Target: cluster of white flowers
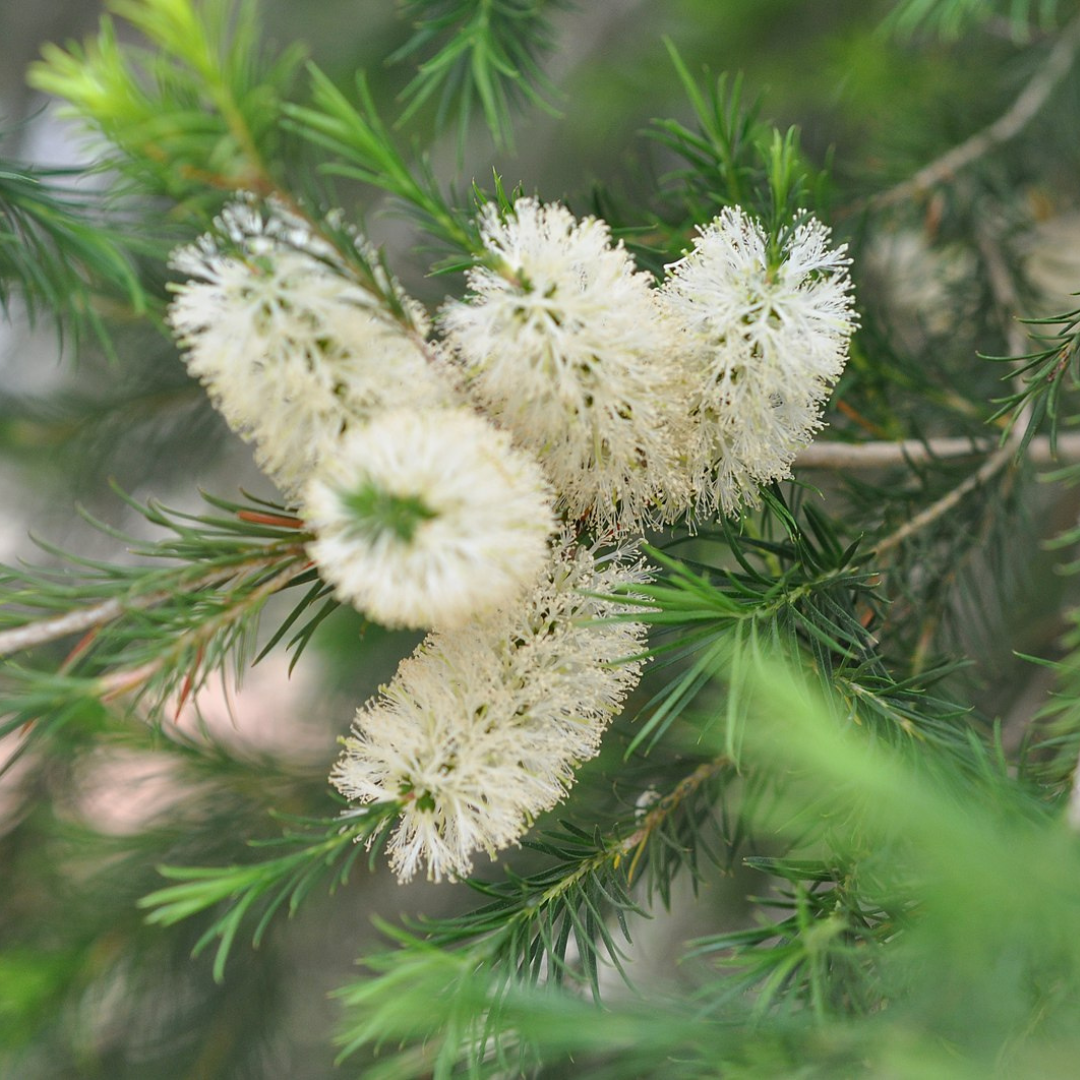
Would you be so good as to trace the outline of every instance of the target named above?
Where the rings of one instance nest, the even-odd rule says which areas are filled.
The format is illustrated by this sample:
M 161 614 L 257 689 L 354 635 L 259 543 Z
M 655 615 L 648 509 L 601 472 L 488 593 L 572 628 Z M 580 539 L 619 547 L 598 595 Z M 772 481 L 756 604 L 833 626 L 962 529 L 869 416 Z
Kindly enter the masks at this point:
M 517 841 L 536 816 L 560 802 L 573 780 L 575 766 L 596 754 L 603 731 L 639 678 L 645 634 L 641 622 L 611 620 L 619 605 L 595 596 L 648 581 L 648 570 L 630 547 L 600 559 L 593 550 L 571 543 L 557 551 L 528 601 L 452 632 L 434 631 L 400 667 L 393 681 L 357 713 L 353 732 L 331 778 L 344 795 L 361 803 L 401 800 L 405 809 L 388 845 L 392 866 L 402 881 L 412 878 L 422 864 L 434 880 L 469 875 L 475 852 L 494 853 Z
M 613 246 L 607 225 L 595 219 L 575 220 L 566 209 L 522 198 L 507 219 L 489 207 L 482 223 L 482 238 L 490 260 L 469 273 L 470 296 L 445 306 L 440 322 L 472 400 L 543 463 L 566 515 L 602 531 L 635 532 L 692 512 L 730 514 L 758 501 L 761 485 L 788 476 L 795 456 L 821 426 L 821 408 L 844 366 L 855 322 L 846 250 L 829 248 L 829 230 L 812 218 L 793 226 L 778 252 L 771 252 L 762 226 L 739 209 L 727 209 L 700 231 L 691 253 L 667 268 L 668 276 L 659 288 L 635 268 L 621 244 Z
M 401 818 L 389 844 L 393 866 L 403 881 L 423 866 L 431 879 L 466 876 L 478 851 L 494 856 L 560 800 L 639 678 L 646 628 L 634 619 L 611 620 L 618 601 L 586 595 L 622 590 L 649 579 L 632 539 L 650 527 L 720 512 L 729 515 L 758 500 L 761 485 L 788 475 L 795 456 L 821 426 L 822 405 L 841 374 L 855 323 L 845 249 L 830 249 L 828 229 L 808 218 L 772 245 L 759 223 L 737 208 L 723 211 L 658 285 L 638 269 L 604 222 L 523 197 L 509 209 L 486 208 L 480 224 L 484 252 L 468 275 L 468 296 L 445 303 L 433 329 L 426 314 L 356 241 L 374 279 L 352 275 L 342 254 L 297 213 L 244 198 L 226 209 L 210 235 L 176 253 L 172 265 L 190 280 L 178 286 L 169 317 L 189 364 L 231 426 L 255 446 L 257 461 L 304 516 L 312 560 L 338 596 L 382 624 L 432 631 L 377 699 L 362 708 L 332 779 L 350 800 L 400 802 Z M 616 552 L 605 558 L 578 538 L 586 529 Z
M 190 279 L 177 287 L 169 317 L 192 374 L 199 378 L 231 427 L 255 445 L 258 464 L 299 507 L 317 534 L 310 553 L 340 597 L 386 625 L 420 627 L 457 622 L 514 598 L 537 578 L 547 553 L 546 538 L 555 530 L 550 491 L 538 466 L 512 449 L 509 439 L 482 418 L 466 414 L 440 350 L 426 341 L 428 315 L 379 269 L 378 259 L 358 241 L 359 249 L 376 274 L 381 297 L 393 296 L 399 317 L 392 319 L 380 297 L 350 276 L 340 254 L 297 215 L 274 203 L 263 211 L 249 198 L 227 206 L 212 233 L 173 254 L 172 265 Z

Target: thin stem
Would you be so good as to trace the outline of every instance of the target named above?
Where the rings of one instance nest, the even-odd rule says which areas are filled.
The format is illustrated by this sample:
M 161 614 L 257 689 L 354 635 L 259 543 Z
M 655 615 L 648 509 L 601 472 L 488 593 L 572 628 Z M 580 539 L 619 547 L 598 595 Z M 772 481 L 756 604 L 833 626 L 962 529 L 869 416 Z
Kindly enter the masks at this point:
M 981 487 L 1014 462 L 1024 442 L 1024 434 L 1030 422 L 1032 404 L 1029 399 L 1020 411 L 1005 441 L 978 469 L 955 488 L 925 509 L 875 546 L 874 553 L 879 557 L 896 548 L 913 535 L 950 512 L 969 494 Z M 1022 334 L 1016 321 L 1018 294 L 996 238 L 989 230 L 982 230 L 979 237 L 979 246 L 987 264 L 990 288 L 996 303 L 1008 321 L 1006 333 L 1011 347 L 1017 352 L 1022 352 Z M 1080 20 L 1076 20 L 1064 37 L 1073 42 L 1073 52 L 1080 41 Z
M 98 679 L 98 690 L 103 700 L 120 695 L 148 681 L 192 645 L 200 645 L 211 638 L 223 628 L 236 621 L 250 609 L 257 606 L 309 568 L 310 564 L 301 559 L 267 580 L 233 606 L 178 638 L 169 649 L 161 653 L 152 660 L 132 668 L 118 670 Z
M 146 609 L 169 600 L 180 590 L 193 592 L 235 576 L 239 569 L 254 570 L 272 566 L 280 562 L 284 556 L 302 554 L 302 547 L 293 552 L 285 551 L 247 561 L 239 566 L 226 568 L 219 567 L 211 572 L 182 583 L 176 588 L 109 600 L 0 632 L 0 656 L 6 656 L 98 627 L 117 619 L 127 612 Z
M 624 838 L 608 845 L 594 855 L 578 864 L 572 871 L 546 889 L 536 901 L 521 908 L 509 916 L 503 926 L 475 946 L 477 958 L 491 958 L 526 925 L 536 918 L 538 910 L 566 895 L 579 881 L 609 864 L 615 870 L 629 857 L 630 865 L 627 871 L 627 883 L 631 884 L 641 856 L 655 830 L 704 784 L 731 765 L 730 757 L 720 756 L 699 766 L 648 811 L 638 827 Z
M 627 881 L 632 882 L 641 857 L 652 834 L 682 803 L 703 785 L 731 766 L 731 759 L 725 754 L 701 765 L 691 774 L 683 779 L 670 794 L 662 798 L 645 816 L 641 826 L 621 842 L 616 849 L 615 866 L 625 857 L 633 853 L 631 864 L 627 872 Z
M 919 170 L 907 180 L 857 204 L 852 210 L 880 209 L 896 205 L 919 196 L 1019 134 L 1043 108 L 1054 90 L 1071 68 L 1080 44 L 1080 18 L 1065 28 L 1048 55 L 1045 63 L 1030 80 L 1007 111 L 991 124 Z
M 990 456 L 976 472 L 970 475 L 960 484 L 907 522 L 901 527 L 874 547 L 874 552 L 878 557 L 897 547 L 913 535 L 945 515 L 958 505 L 967 495 L 985 484 L 1008 465 L 1015 455 L 1018 440 L 1011 440 Z
M 981 456 L 993 450 L 996 443 L 982 443 L 967 437 L 941 437 L 923 440 L 873 441 L 858 443 L 820 442 L 807 447 L 799 454 L 794 463 L 796 469 L 866 470 L 907 464 L 918 465 L 942 459 Z M 1033 464 L 1041 466 L 1080 461 L 1080 432 L 1058 437 L 1055 454 L 1048 436 L 1037 436 L 1029 445 L 1026 456 Z

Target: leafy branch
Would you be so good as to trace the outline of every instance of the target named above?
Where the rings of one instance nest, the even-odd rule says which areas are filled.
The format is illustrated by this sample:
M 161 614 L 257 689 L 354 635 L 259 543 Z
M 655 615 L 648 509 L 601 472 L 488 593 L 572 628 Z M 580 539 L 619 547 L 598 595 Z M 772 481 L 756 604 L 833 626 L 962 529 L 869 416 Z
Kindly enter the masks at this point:
M 852 611 L 857 600 L 872 605 L 876 575 L 854 566 L 855 545 L 842 549 L 835 537 L 827 533 L 824 519 L 811 515 L 828 547 L 816 547 L 781 504 L 773 503 L 790 529 L 793 542 L 779 543 L 763 538 L 739 535 L 726 523 L 723 534 L 738 568 L 703 568 L 699 571 L 655 549 L 648 553 L 668 571 L 662 582 L 635 588 L 641 599 L 626 598 L 625 603 L 642 608 L 633 617 L 655 627 L 665 639 L 652 646 L 651 654 L 668 664 L 693 658 L 691 663 L 657 693 L 647 710 L 656 705 L 636 734 L 630 749 L 655 746 L 700 691 L 724 671 L 730 683 L 725 720 L 726 752 L 737 762 L 740 703 L 740 672 L 747 669 L 743 661 L 759 656 L 767 641 L 785 640 L 797 650 L 807 645 L 828 672 L 845 663 L 859 664 L 874 652 L 873 638 Z
M 730 565 L 692 565 L 655 550 L 649 554 L 668 571 L 662 581 L 635 589 L 642 599 L 624 598 L 627 606 L 642 608 L 631 616 L 652 626 L 658 634 L 649 653 L 676 671 L 646 705 L 630 748 L 652 750 L 680 720 L 716 741 L 733 763 L 742 763 L 742 742 L 746 732 L 748 692 L 764 659 L 778 654 L 809 671 L 831 691 L 830 699 L 838 714 L 874 730 L 889 742 L 903 746 L 926 742 L 954 757 L 962 772 L 971 768 L 969 735 L 973 718 L 971 712 L 930 689 L 956 667 L 944 664 L 902 681 L 894 675 L 873 629 L 882 623 L 881 576 L 864 563 L 857 544 L 843 545 L 830 521 L 807 504 L 798 510 L 803 522 L 774 495 L 766 503 L 765 520 L 778 523 L 787 535 L 778 540 L 725 526 L 723 535 L 732 560 Z M 706 706 L 697 701 L 707 691 Z
M 401 14 L 414 21 L 414 32 L 409 41 L 389 58 L 389 62 L 418 59 L 417 73 L 402 93 L 410 103 L 398 123 L 404 123 L 438 93 L 437 126 L 442 129 L 453 110 L 458 114 L 459 146 L 464 139 L 477 104 L 496 144 L 513 146 L 512 109 L 526 102 L 553 113 L 549 100 L 554 92 L 538 61 L 553 48 L 552 30 L 547 14 L 548 7 L 566 6 L 565 0 L 405 0 Z
M 888 909 L 869 897 L 853 863 L 843 858 L 807 859 L 750 857 L 743 863 L 782 882 L 778 892 L 755 902 L 772 909 L 773 915 L 750 928 L 705 937 L 694 942 L 684 959 L 709 959 L 726 972 L 724 978 L 698 992 L 697 1003 L 707 1013 L 718 1014 L 747 992 L 754 992 L 754 1011 L 758 1016 L 796 1001 L 810 1009 L 819 1021 L 830 1015 L 868 1014 L 879 1000 L 881 947 L 904 929 L 904 904 L 892 897 Z
M 632 828 L 610 838 L 585 833 L 570 824 L 525 846 L 557 860 L 548 868 L 524 878 L 507 869 L 505 881 L 491 884 L 472 879 L 468 884 L 491 902 L 463 916 L 419 922 L 422 940 L 409 931 L 384 927 L 394 938 L 424 941 L 424 948 L 468 953 L 470 966 L 481 964 L 510 984 L 578 981 L 578 965 L 598 998 L 601 955 L 618 967 L 621 953 L 608 924 L 613 912 L 625 937 L 629 939 L 626 915 L 640 911 L 627 889 L 644 852 L 651 847 L 661 850 L 665 870 L 656 876 L 666 891 L 673 871 L 671 857 L 695 860 L 699 850 L 686 842 L 684 819 L 693 818 L 698 833 L 711 818 L 717 783 L 730 770 L 728 761 L 705 762 L 645 812 Z M 257 946 L 275 915 L 286 905 L 291 915 L 318 881 L 330 875 L 330 890 L 344 884 L 365 840 L 373 861 L 396 817 L 397 803 L 375 804 L 328 821 L 299 821 L 302 829 L 287 832 L 278 840 L 251 845 L 258 848 L 288 846 L 301 849 L 246 865 L 212 868 L 161 867 L 159 873 L 181 883 L 158 890 L 139 901 L 150 922 L 168 926 L 225 903 L 227 909 L 213 920 L 196 945 L 197 952 L 218 938 L 214 974 L 220 980 L 241 925 L 260 910 L 252 940 Z M 386 1002 L 386 985 L 376 980 L 348 990 L 351 1003 Z M 345 1053 L 367 1042 L 379 1030 L 378 1009 Z M 379 958 L 365 962 L 378 970 Z
M 289 104 L 283 108 L 289 130 L 329 152 L 340 160 L 326 162 L 320 167 L 326 173 L 348 177 L 371 185 L 387 193 L 415 211 L 426 230 L 452 247 L 472 255 L 481 251 L 475 225 L 466 217 L 452 209 L 443 196 L 429 165 L 423 159 L 416 170 L 406 162 L 381 119 L 362 72 L 356 76 L 356 106 L 316 67 L 308 66 L 312 82 L 312 106 Z
M 804 1001 L 820 1019 L 833 1012 L 848 1016 L 867 987 L 866 1005 L 880 999 L 877 967 L 917 963 L 924 978 L 926 954 L 896 948 L 895 939 L 971 934 L 971 927 L 949 914 L 966 893 L 974 906 L 960 906 L 968 915 L 992 893 L 997 899 L 983 910 L 994 926 L 991 936 L 1016 934 L 1013 919 L 1023 902 L 1004 881 L 1072 877 L 1077 871 L 1074 845 L 1034 788 L 1012 782 L 1005 764 L 989 749 L 973 748 L 976 782 L 962 781 L 933 754 L 908 757 L 870 737 L 865 728 L 835 723 L 826 693 L 819 694 L 793 671 L 764 664 L 756 673 L 751 759 L 772 770 L 786 763 L 798 779 L 788 786 L 784 830 L 793 837 L 809 822 L 831 822 L 825 829 L 814 828 L 800 846 L 815 852 L 812 858 L 751 858 L 746 863 L 791 884 L 777 906 L 793 911 L 791 915 L 745 931 L 712 937 L 698 944 L 697 955 L 721 954 L 723 966 L 735 968 L 735 984 L 758 986 L 760 1012 L 779 1004 L 787 1016 L 793 999 Z M 1050 885 L 1038 892 L 1066 923 L 1076 918 L 1074 904 Z M 972 967 L 996 963 L 998 953 L 991 947 L 965 958 Z M 1049 946 L 1028 934 L 1023 947 L 1039 955 Z M 717 985 L 729 994 L 733 981 L 726 976 Z
M 191 0 L 111 0 L 109 8 L 141 31 L 157 51 L 119 45 L 112 20 L 104 16 L 98 36 L 84 45 L 45 46 L 42 60 L 31 68 L 28 79 L 34 87 L 68 101 L 68 111 L 101 132 L 121 153 L 110 163 L 132 175 L 144 192 L 165 195 L 190 211 L 206 216 L 220 205 L 223 191 L 250 190 L 265 194 L 276 187 L 279 164 L 284 158 L 279 143 L 282 98 L 290 87 L 302 57 L 300 49 L 288 49 L 271 64 L 260 55 L 258 7 L 252 1 L 211 0 L 197 9 Z
M 103 342 L 108 340 L 99 310 L 99 302 L 111 296 L 122 298 L 137 313 L 144 313 L 150 303 L 129 256 L 130 241 L 103 218 L 103 197 L 77 191 L 70 183 L 86 177 L 80 170 L 30 168 L 0 159 L 0 309 L 7 310 L 14 288 L 18 288 L 32 318 L 43 310 L 74 327 L 77 342 L 81 326 L 88 325 Z
M 1044 422 L 1048 423 L 1051 453 L 1056 452 L 1063 393 L 1080 385 L 1080 308 L 1047 318 L 1022 320 L 1026 325 L 1058 327 L 1055 333 L 1035 336 L 1035 340 L 1044 347 L 1018 357 L 983 357 L 992 361 L 1010 364 L 1010 371 L 1004 378 L 1011 380 L 1013 392 L 997 400 L 999 407 L 990 419 L 1007 418 L 1006 433 L 1011 433 L 1016 425 L 1022 423 L 1024 427 L 1017 452 L 1025 451 Z
M 283 152 L 281 132 L 297 128 L 285 118 L 298 108 L 286 102 L 304 54 L 294 46 L 271 62 L 262 58 L 255 1 L 212 0 L 198 7 L 190 0 L 112 0 L 111 9 L 144 34 L 154 49 L 136 49 L 119 45 L 112 21 L 103 19 L 99 36 L 85 46 L 47 47 L 44 60 L 31 70 L 32 84 L 69 101 L 68 110 L 98 128 L 116 148 L 112 165 L 132 174 L 141 189 L 168 196 L 203 225 L 230 195 L 242 192 L 278 201 L 330 244 L 336 256 L 335 269 L 352 277 L 409 331 L 414 329 L 393 288 L 382 254 L 369 249 L 338 216 L 314 213 L 289 189 L 293 178 L 281 167 L 291 156 Z M 373 136 L 385 155 L 392 155 L 390 136 L 381 128 Z M 316 71 L 317 94 L 332 95 L 333 87 Z M 310 138 L 314 134 L 300 125 L 298 134 Z
M 727 73 L 709 81 L 703 91 L 670 40 L 666 42 L 669 55 L 695 115 L 696 131 L 673 119 L 654 120 L 650 134 L 687 163 L 667 176 L 668 198 L 674 200 L 685 217 L 684 229 L 714 217 L 723 206 L 741 206 L 765 221 L 774 253 L 781 248 L 793 222 L 819 199 L 823 178 L 800 153 L 797 129 L 782 133 L 759 119 L 760 102 L 745 104 L 741 77 L 729 81 Z
M 470 879 L 468 885 L 490 899 L 490 903 L 457 917 L 419 921 L 412 930 L 384 926 L 384 930 L 404 948 L 363 960 L 377 975 L 342 988 L 340 995 L 351 1016 L 341 1039 L 344 1057 L 381 1042 L 382 1035 L 398 1023 L 395 1013 L 402 994 L 414 1000 L 417 987 L 433 974 L 429 962 L 445 977 L 460 971 L 483 972 L 486 986 L 493 996 L 490 1013 L 470 1018 L 462 996 L 462 1022 L 453 1026 L 438 1043 L 440 1068 L 448 1068 L 493 1045 L 499 1056 L 514 1036 L 499 1013 L 499 1002 L 529 987 L 587 984 L 595 1000 L 600 1000 L 600 964 L 610 963 L 627 978 L 611 920 L 628 943 L 631 939 L 627 916 L 643 913 L 628 889 L 643 857 L 659 858 L 655 872 L 665 898 L 678 862 L 696 859 L 702 851 L 686 841 L 687 823 L 699 835 L 712 818 L 717 786 L 730 771 L 730 761 L 720 758 L 703 763 L 648 809 L 631 829 L 591 835 L 564 820 L 562 828 L 524 846 L 557 860 L 545 869 L 523 878 L 507 868 L 503 881 L 491 883 Z M 419 1017 L 415 1029 L 427 1036 L 427 1024 Z M 460 986 L 448 992 L 462 994 Z
M 7 717 L 0 731 L 9 731 L 33 721 L 45 711 L 84 700 L 107 701 L 130 692 L 150 703 L 151 713 L 178 690 L 182 699 L 201 686 L 209 673 L 246 655 L 266 599 L 287 587 L 306 582 L 312 585 L 267 647 L 276 643 L 308 606 L 320 600 L 333 603 L 309 566 L 299 521 L 264 503 L 236 504 L 206 496 L 208 503 L 232 516 L 183 514 L 152 503 L 145 507 L 131 503 L 150 523 L 168 529 L 174 536 L 149 545 L 96 525 L 129 544 L 132 555 L 152 562 L 130 565 L 106 563 L 43 546 L 64 562 L 59 568 L 5 568 L 0 576 L 0 589 L 6 593 L 0 615 L 0 656 L 24 652 L 79 634 L 83 635 L 56 669 L 8 664 L 0 691 L 0 715 Z M 310 623 L 292 640 L 303 645 L 310 631 Z M 163 568 L 152 564 L 163 560 L 180 564 Z
M 299 819 L 290 823 L 301 828 L 287 830 L 275 840 L 250 843 L 252 848 L 297 847 L 301 849 L 257 863 L 220 868 L 159 866 L 160 875 L 181 883 L 165 887 L 142 898 L 137 906 L 150 910 L 146 922 L 168 927 L 223 903 L 228 905 L 224 914 L 214 920 L 195 945 L 194 956 L 202 952 L 215 938 L 219 939 L 213 967 L 214 980 L 221 982 L 232 945 L 245 918 L 261 909 L 253 934 L 252 945 L 257 948 L 275 916 L 285 907 L 291 918 L 312 889 L 328 875 L 330 893 L 347 883 L 351 871 L 364 848 L 360 841 L 367 841 L 372 862 L 380 850 L 380 838 L 392 825 L 397 803 L 371 805 L 330 820 Z
M 787 883 L 771 905 L 786 913 L 759 927 L 700 940 L 690 954 L 697 959 L 721 958 L 721 978 L 704 978 L 692 999 L 693 1029 L 680 1027 L 687 1001 L 669 1018 L 663 993 L 649 993 L 647 1006 L 671 1025 L 657 1037 L 690 1076 L 751 1058 L 760 1071 L 762 1054 L 788 1071 L 815 1045 L 811 1059 L 851 1067 L 858 1060 L 920 1061 L 941 1039 L 931 1024 L 912 1053 L 881 1048 L 913 1021 L 902 998 L 880 1011 L 881 994 L 935 976 L 918 1000 L 945 1003 L 958 986 L 995 968 L 1007 941 L 1020 942 L 1015 982 L 1007 984 L 1009 1025 L 1021 1031 L 1042 1008 L 1068 1011 L 1067 999 L 1032 995 L 1030 976 L 1063 948 L 1063 970 L 1076 970 L 1075 902 L 1065 885 L 1078 873 L 1074 843 L 1026 790 L 1014 787 L 1006 771 L 988 762 L 975 798 L 928 754 L 918 762 L 875 738 L 867 727 L 838 723 L 833 706 L 794 670 L 767 661 L 755 668 L 750 695 L 754 721 L 750 765 L 788 776 L 776 832 L 809 854 L 748 858 L 746 863 Z M 530 967 L 493 971 L 482 948 L 501 939 L 494 913 L 490 938 L 454 950 L 453 941 L 469 941 L 471 915 L 448 921 L 450 938 L 390 931 L 402 948 L 367 959 L 374 976 L 341 989 L 346 1014 L 339 1039 L 345 1057 L 366 1046 L 387 1053 L 365 1075 L 397 1079 L 419 1074 L 490 1076 L 570 1053 L 594 1075 L 629 1076 L 627 1053 L 615 1029 L 597 1037 L 595 1027 L 634 1008 L 634 999 L 589 1012 L 552 978 L 529 979 Z M 568 879 L 602 854 L 583 834 L 557 835 L 554 851 L 574 843 L 584 857 L 569 863 Z M 1040 904 L 1053 922 L 1052 942 L 1026 920 L 1032 881 L 1039 881 Z M 976 1003 L 981 1015 L 993 1016 L 1000 979 Z M 970 945 L 973 920 L 988 941 L 955 953 L 961 941 Z M 501 885 L 497 902 L 473 916 L 495 909 L 514 882 Z M 527 918 L 528 908 L 506 908 L 509 919 Z M 850 1017 L 863 1013 L 861 1027 L 851 1027 Z

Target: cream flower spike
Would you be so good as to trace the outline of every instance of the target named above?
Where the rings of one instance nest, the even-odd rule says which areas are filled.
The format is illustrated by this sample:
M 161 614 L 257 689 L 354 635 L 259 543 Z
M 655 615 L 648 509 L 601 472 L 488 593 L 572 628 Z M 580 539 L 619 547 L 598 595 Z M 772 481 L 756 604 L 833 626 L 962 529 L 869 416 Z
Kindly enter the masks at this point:
M 566 208 L 526 198 L 517 201 L 506 220 L 490 207 L 482 220 L 482 238 L 494 267 L 475 267 L 467 276 L 471 297 L 444 307 L 441 322 L 476 402 L 542 462 L 556 490 L 559 505 L 571 520 L 584 520 L 600 531 L 635 532 L 668 516 L 667 504 L 684 502 L 685 474 L 676 461 L 670 422 L 681 394 L 674 388 L 680 376 L 656 308 L 650 275 L 638 272 L 621 244 L 613 246 L 607 224 L 592 217 L 578 222 Z
M 482 851 L 494 859 L 498 851 L 516 843 L 536 817 L 561 801 L 574 781 L 576 766 L 596 754 L 602 734 L 640 678 L 646 630 L 644 623 L 604 618 L 626 610 L 602 595 L 648 581 L 651 573 L 631 545 L 599 558 L 593 550 L 572 545 L 555 550 L 539 583 L 522 602 L 454 632 L 433 632 L 403 664 L 379 698 L 362 707 L 330 779 L 348 799 L 362 803 L 401 800 L 403 812 L 387 846 L 392 868 L 403 882 L 424 868 L 429 879 L 460 878 L 472 873 L 473 856 Z
M 547 558 L 547 540 L 555 527 L 548 486 L 537 464 L 512 446 L 509 437 L 467 410 L 398 410 L 384 413 L 350 434 L 305 490 L 301 509 L 316 538 L 309 546 L 310 555 L 337 595 L 385 626 L 423 628 L 460 626 L 476 615 L 516 600 L 537 578 Z
M 739 208 L 728 208 L 701 230 L 690 253 L 670 266 L 660 294 L 665 312 L 683 338 L 692 394 L 688 406 L 698 428 L 688 452 L 699 510 L 736 514 L 743 505 L 757 503 L 760 485 L 788 476 L 796 453 L 810 443 L 822 425 L 821 409 L 847 360 L 850 338 L 857 325 L 845 246 L 830 248 L 830 230 L 812 217 L 794 228 L 775 260 L 770 260 L 765 233 L 759 223 Z
M 312 233 L 311 226 L 274 203 L 266 211 L 249 199 L 230 204 L 216 222 L 216 231 L 173 253 L 172 266 L 190 279 L 177 287 L 168 316 L 192 375 L 200 380 L 232 429 L 254 445 L 258 464 L 292 501 L 320 462 L 332 453 L 342 432 L 382 410 L 407 405 L 422 407 L 448 404 L 455 398 L 450 381 L 432 347 L 421 342 L 428 323 L 424 311 L 387 277 L 380 286 L 395 296 L 415 330 L 410 333 L 383 313 L 376 298 L 353 280 L 330 245 Z

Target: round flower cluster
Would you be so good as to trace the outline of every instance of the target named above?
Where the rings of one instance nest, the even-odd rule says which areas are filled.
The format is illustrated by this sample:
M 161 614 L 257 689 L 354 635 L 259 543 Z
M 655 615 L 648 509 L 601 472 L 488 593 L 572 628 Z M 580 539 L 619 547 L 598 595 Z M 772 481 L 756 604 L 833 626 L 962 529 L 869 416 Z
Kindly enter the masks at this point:
M 176 253 L 172 265 L 190 280 L 178 286 L 169 316 L 191 371 L 305 520 L 311 558 L 337 596 L 384 625 L 426 628 L 432 632 L 376 700 L 361 709 L 332 779 L 350 800 L 400 803 L 401 815 L 388 849 L 402 881 L 424 868 L 431 879 L 467 875 L 476 852 L 494 853 L 518 840 L 536 816 L 560 801 L 640 675 L 646 628 L 604 596 L 649 580 L 632 540 L 650 526 L 736 512 L 758 501 L 760 486 L 788 475 L 795 456 L 821 426 L 822 405 L 842 372 L 855 322 L 846 249 L 831 247 L 829 229 L 807 217 L 773 239 L 740 208 L 725 209 L 658 284 L 640 271 L 604 222 L 523 197 L 509 208 L 486 207 L 480 221 L 482 249 L 467 276 L 467 296 L 444 304 L 434 327 L 360 240 L 349 259 L 311 223 L 280 206 L 242 198 L 223 212 L 213 233 Z M 586 532 L 615 551 L 607 559 L 581 541 Z M 367 272 L 351 272 L 353 254 Z
M 556 528 L 546 484 L 537 464 L 511 447 L 508 437 L 466 410 L 390 410 L 344 439 L 335 458 L 309 483 L 305 500 L 307 523 L 317 538 L 307 550 L 340 595 L 386 626 L 460 626 L 471 618 L 515 599 L 547 559 L 547 537 Z
M 380 296 L 355 281 L 335 249 L 301 219 L 276 203 L 263 212 L 249 199 L 227 206 L 212 233 L 173 254 L 172 265 L 192 279 L 177 287 L 169 316 L 192 374 L 199 378 L 231 427 L 255 445 L 258 464 L 300 508 L 316 535 L 310 554 L 341 598 L 386 625 L 428 628 L 446 619 L 453 623 L 512 599 L 535 581 L 547 555 L 546 537 L 554 530 L 550 491 L 538 466 L 522 456 L 486 420 L 462 414 L 458 393 L 438 350 L 424 339 L 429 326 L 424 310 L 379 269 L 379 261 L 359 242 L 360 252 L 377 277 Z M 386 297 L 392 297 L 398 318 L 387 312 Z

